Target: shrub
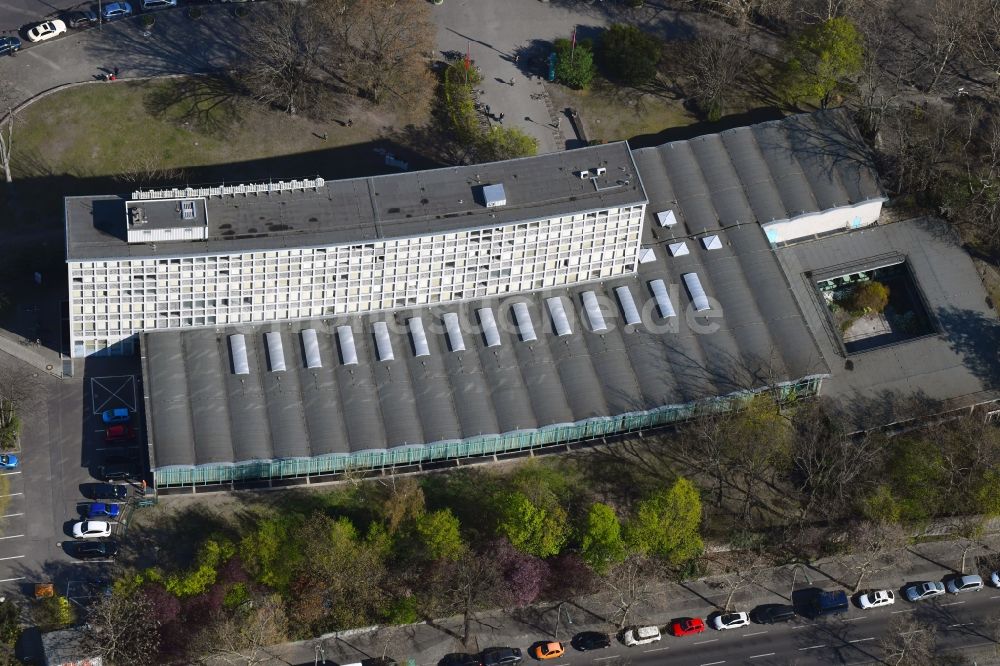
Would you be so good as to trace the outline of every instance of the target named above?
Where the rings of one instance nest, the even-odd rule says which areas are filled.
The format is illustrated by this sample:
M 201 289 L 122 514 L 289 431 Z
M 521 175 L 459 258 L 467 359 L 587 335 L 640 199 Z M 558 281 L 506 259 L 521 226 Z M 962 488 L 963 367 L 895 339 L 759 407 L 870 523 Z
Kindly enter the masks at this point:
M 662 56 L 662 45 L 660 40 L 632 25 L 622 24 L 613 24 L 603 35 L 601 40 L 600 59 L 609 77 L 632 86 L 642 85 L 654 79 L 657 73 L 657 66 Z
M 147 14 L 143 14 L 140 18 L 140 22 L 143 27 L 148 29 L 153 26 L 155 22 L 155 18 L 151 15 Z
M 572 40 L 558 39 L 554 43 L 554 49 L 557 59 L 555 70 L 555 76 L 557 81 L 573 89 L 584 89 L 589 86 L 595 73 L 593 54 L 593 45 L 591 40 L 579 40 L 574 47 Z
M 200 19 L 203 15 L 203 10 L 198 7 L 190 7 L 187 12 L 188 17 L 195 20 Z
M 12 414 L 6 425 L 0 427 L 0 449 L 5 450 L 10 450 L 16 448 L 21 430 L 21 420 L 17 414 Z
M 881 313 L 888 304 L 889 296 L 889 289 L 883 284 L 873 279 L 857 286 L 850 295 L 846 303 L 847 309 L 853 313 L 859 314 L 876 313 Z

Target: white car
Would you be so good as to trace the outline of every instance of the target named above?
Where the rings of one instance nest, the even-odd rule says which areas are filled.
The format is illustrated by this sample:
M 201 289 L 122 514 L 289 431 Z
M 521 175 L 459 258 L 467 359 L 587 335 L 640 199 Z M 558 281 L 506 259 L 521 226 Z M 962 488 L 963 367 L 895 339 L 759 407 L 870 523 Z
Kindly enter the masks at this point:
M 905 595 L 909 601 L 914 602 L 923 600 L 944 594 L 945 592 L 945 587 L 943 583 L 936 581 L 929 581 L 915 584 L 907 587 L 904 591 Z
M 30 42 L 39 42 L 48 40 L 67 32 L 66 24 L 61 20 L 56 19 L 38 25 L 28 31 L 27 36 Z
M 658 626 L 647 626 L 643 627 L 635 627 L 628 630 L 624 633 L 623 641 L 626 646 L 644 645 L 661 640 L 661 634 Z
M 1000 571 L 992 571 L 990 578 L 991 582 L 994 587 L 1000 588 Z
M 81 521 L 76 523 L 73 528 L 73 536 L 78 539 L 101 538 L 105 538 L 110 536 L 112 531 L 111 525 L 105 521 L 92 521 Z
M 977 575 L 965 575 L 948 580 L 946 584 L 946 592 L 953 594 L 957 594 L 962 592 L 975 591 L 981 590 L 984 586 L 983 579 Z
M 713 628 L 717 630 L 721 630 L 739 628 L 746 626 L 750 624 L 750 618 L 748 612 L 733 612 L 729 613 L 722 613 L 711 618 L 710 623 Z
M 867 592 L 860 596 L 858 601 L 861 608 L 866 609 L 876 608 L 891 605 L 895 603 L 895 597 L 892 590 L 879 590 Z

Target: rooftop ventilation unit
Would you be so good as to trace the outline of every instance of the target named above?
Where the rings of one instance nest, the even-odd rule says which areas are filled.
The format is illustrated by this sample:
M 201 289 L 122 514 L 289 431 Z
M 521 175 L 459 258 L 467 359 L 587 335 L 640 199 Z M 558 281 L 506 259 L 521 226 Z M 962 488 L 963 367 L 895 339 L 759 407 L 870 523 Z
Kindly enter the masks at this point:
M 701 239 L 702 243 L 706 250 L 714 250 L 722 248 L 722 243 L 718 235 L 709 235 Z
M 650 288 L 653 294 L 663 319 L 677 316 L 670 298 L 666 285 L 662 279 L 657 279 L 649 282 Z
M 482 187 L 482 192 L 485 205 L 488 208 L 503 206 L 507 204 L 506 196 L 504 187 L 502 183 L 496 184 L 486 185 Z
M 284 358 L 282 341 L 280 333 L 276 332 L 269 332 L 265 334 L 271 371 L 276 372 L 285 371 L 286 367 Z
M 322 367 L 317 334 L 315 330 L 310 328 L 301 330 L 302 341 L 306 359 L 306 365 L 308 369 L 313 369 Z
M 598 168 L 592 169 L 593 174 L 596 176 L 600 176 L 605 174 L 607 170 L 605 167 L 596 167 Z
M 148 221 L 146 217 L 144 208 L 140 206 L 136 206 L 129 209 L 129 223 L 134 226 L 146 224 Z
M 668 246 L 671 256 L 675 257 L 684 256 L 690 254 L 686 242 L 682 242 L 672 243 Z
M 193 220 L 196 216 L 196 203 L 193 201 L 182 201 L 180 205 L 180 211 L 183 220 Z
M 350 326 L 338 326 L 337 331 L 343 364 L 345 365 L 355 365 L 359 363 L 352 330 Z
M 640 250 L 638 257 L 638 262 L 641 264 L 651 263 L 656 260 L 655 251 L 651 248 L 644 248 Z
M 586 291 L 582 293 L 582 300 L 591 326 L 591 330 L 595 332 L 602 332 L 607 330 L 606 323 L 597 298 L 595 292 L 591 291 Z
M 578 174 L 579 178 L 585 180 L 590 178 L 591 174 L 589 170 L 583 170 L 578 172 Z
M 394 360 L 394 354 L 388 329 L 386 322 L 382 321 L 377 321 L 373 323 L 373 328 L 379 360 L 383 362 Z
M 628 325 L 637 325 L 641 323 L 641 317 L 628 286 L 621 286 L 614 289 L 618 298 L 625 320 Z
M 706 294 L 698 276 L 696 273 L 688 273 L 681 275 L 684 281 L 690 294 L 696 311 L 702 311 L 710 309 L 710 304 Z
M 489 308 L 482 308 L 477 311 L 483 331 L 487 347 L 493 347 L 500 346 L 501 342 L 500 336 L 492 310 Z

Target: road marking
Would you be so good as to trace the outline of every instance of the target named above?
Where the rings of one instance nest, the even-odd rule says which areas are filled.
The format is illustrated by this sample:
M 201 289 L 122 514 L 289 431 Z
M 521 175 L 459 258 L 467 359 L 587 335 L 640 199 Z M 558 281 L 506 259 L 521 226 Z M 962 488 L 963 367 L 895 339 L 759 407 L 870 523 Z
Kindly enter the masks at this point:
M 4 579 L 0 580 L 0 583 L 11 582 L 16 581 L 23 580 L 26 578 L 24 577 L 14 577 L 16 578 L 12 578 Z
M 644 653 L 650 653 L 662 651 L 670 649 L 669 647 L 659 647 L 661 648 L 656 648 L 652 649 L 644 650 Z
M 845 622 L 850 622 L 865 619 L 864 617 L 853 617 L 855 618 L 850 618 L 842 620 Z
M 599 661 L 619 658 L 618 654 L 613 656 L 595 658 L 594 661 Z
M 907 635 L 915 633 L 920 633 L 926 630 L 924 629 L 917 629 L 905 632 L 901 632 L 900 635 Z
M 792 627 L 793 630 L 805 628 L 811 625 L 796 625 Z
M 726 663 L 724 659 L 723 661 L 710 662 L 699 665 L 701 666 L 717 666 L 715 665 Z
M 966 623 L 960 623 L 949 625 L 948 626 L 950 627 L 954 627 L 971 626 L 975 624 L 972 622 L 968 622 Z
M 20 538 L 24 536 L 23 534 L 18 534 L 20 535 L 16 535 L 6 536 L 0 537 L 0 539 L 7 539 Z
M 1000 595 L 994 595 L 989 598 L 993 599 L 1000 599 Z
M 939 604 L 943 607 L 957 605 L 966 603 L 963 601 L 954 601 L 956 602 L 945 603 Z
M 867 638 L 850 640 L 849 643 L 856 643 L 868 641 L 873 640 L 875 640 L 875 637 L 869 637 Z
M 26 556 L 24 555 L 20 555 L 16 556 L 12 556 L 0 558 L 0 561 L 16 559 L 24 558 Z
M 765 654 L 754 655 L 747 658 L 749 659 L 753 659 L 771 656 L 775 656 L 775 653 L 763 653 Z
M 692 645 L 706 644 L 708 643 L 715 642 L 719 639 L 708 639 L 710 640 L 705 640 L 697 642 L 692 643 Z
M 894 611 L 892 611 L 892 614 L 896 614 L 909 612 L 913 612 L 918 609 L 913 608 L 911 609 L 906 609 Z
M 6 514 L 2 516 L 0 516 L 0 518 L 6 518 L 13 517 L 22 516 L 25 514 L 22 512 L 18 513 Z
M 22 473 L 21 471 L 13 471 L 15 472 L 10 472 L 0 473 L 0 476 L 18 475 Z
M 756 632 L 742 635 L 743 637 L 747 637 L 759 635 L 769 633 L 766 631 L 758 631 L 760 632 Z
M 23 495 L 23 492 L 16 492 L 18 493 L 13 493 L 4 495 L 0 495 L 0 498 L 4 497 L 8 497 L 19 496 Z
M 803 651 L 808 650 L 822 648 L 827 646 L 824 644 L 819 644 L 821 645 L 817 645 L 801 648 L 799 648 L 799 651 Z

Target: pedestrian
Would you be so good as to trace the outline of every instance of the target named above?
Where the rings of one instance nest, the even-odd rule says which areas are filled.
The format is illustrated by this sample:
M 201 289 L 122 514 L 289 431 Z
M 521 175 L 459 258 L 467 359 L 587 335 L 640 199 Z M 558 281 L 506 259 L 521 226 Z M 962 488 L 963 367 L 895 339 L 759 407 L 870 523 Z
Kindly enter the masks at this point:
M 517 64 L 519 60 L 519 55 L 517 54 L 515 54 L 513 60 L 514 63 Z
M 323 141 L 327 141 L 328 139 L 328 133 L 326 132 L 325 131 L 322 135 L 322 139 Z
M 353 120 L 349 118 L 347 121 L 347 127 L 352 127 L 353 125 Z
M 505 113 L 501 112 L 498 117 L 498 121 L 501 123 L 503 122 L 504 114 Z
M 490 105 L 486 105 L 485 107 L 486 113 L 487 115 L 491 115 L 491 109 Z
M 117 66 L 113 68 L 113 74 L 115 78 L 117 78 L 119 74 L 119 69 Z
M 109 77 L 109 81 L 113 81 L 117 80 L 117 78 L 116 74 L 112 73 Z
M 514 78 L 511 78 L 509 82 L 509 84 L 512 88 L 515 84 L 515 82 Z

